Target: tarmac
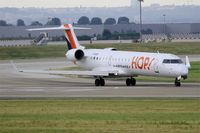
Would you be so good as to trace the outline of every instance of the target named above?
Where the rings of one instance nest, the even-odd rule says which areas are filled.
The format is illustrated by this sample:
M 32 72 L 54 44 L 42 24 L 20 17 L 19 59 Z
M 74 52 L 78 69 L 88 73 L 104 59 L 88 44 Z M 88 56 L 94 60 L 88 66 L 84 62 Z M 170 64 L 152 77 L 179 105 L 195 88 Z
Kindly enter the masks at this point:
M 93 97 L 123 97 L 137 97 L 135 98 L 144 97 L 166 98 L 170 97 L 174 98 L 178 97 L 189 98 L 200 97 L 200 83 L 182 83 L 182 87 L 175 87 L 174 83 L 156 82 L 137 82 L 137 86 L 127 87 L 125 81 L 119 80 L 106 80 L 106 87 L 94 87 L 94 78 L 80 78 L 73 76 L 67 77 L 55 75 L 40 74 L 26 73 L 21 73 L 16 70 L 44 70 L 74 66 L 71 62 L 66 62 L 65 58 L 50 58 L 48 59 L 41 59 L 21 60 L 17 60 L 13 61 L 15 66 L 11 63 L 12 61 L 0 61 L 0 99 L 25 98 L 62 98 Z M 200 60 L 199 56 L 195 56 L 191 60 L 195 61 Z

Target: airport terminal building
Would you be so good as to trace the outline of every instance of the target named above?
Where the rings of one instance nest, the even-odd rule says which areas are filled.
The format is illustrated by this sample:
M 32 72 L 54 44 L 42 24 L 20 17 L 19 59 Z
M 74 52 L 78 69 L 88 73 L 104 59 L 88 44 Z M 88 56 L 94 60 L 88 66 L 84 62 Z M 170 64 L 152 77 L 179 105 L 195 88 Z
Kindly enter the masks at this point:
M 200 23 L 171 23 L 169 24 L 143 24 L 143 30 L 151 29 L 152 30 L 153 34 L 199 34 L 200 32 Z M 85 35 L 89 36 L 98 35 L 102 35 L 102 34 L 105 28 L 111 31 L 111 33 L 117 32 L 121 32 L 134 31 L 139 32 L 139 24 L 116 24 L 114 25 L 77 25 L 75 26 L 85 27 L 89 27 L 92 29 L 88 30 L 81 30 L 77 32 L 76 31 L 77 36 L 81 36 Z M 39 36 L 39 34 L 42 32 L 40 31 L 36 31 L 32 32 L 25 30 L 27 29 L 34 28 L 38 28 L 40 27 L 22 26 L 0 26 L 0 39 L 9 38 L 33 38 Z M 49 38 L 50 37 L 58 37 L 63 35 L 63 31 L 48 31 Z
M 66 43 L 60 41 L 64 41 L 63 36 L 64 36 L 63 31 L 56 30 L 52 31 L 29 31 L 26 29 L 39 28 L 43 28 L 43 26 L 38 27 L 28 26 L 1 26 L 0 29 L 0 46 L 19 46 L 32 45 L 61 44 Z M 153 42 L 164 42 L 168 41 L 175 42 L 200 42 L 200 23 L 173 23 L 169 24 L 143 24 L 143 30 L 151 30 L 151 34 L 142 34 L 142 40 L 144 43 Z M 102 35 L 105 29 L 109 30 L 112 33 L 126 33 L 135 32 L 139 33 L 140 31 L 140 25 L 138 24 L 117 24 L 113 25 L 74 25 L 77 27 L 87 27 L 92 29 L 87 30 L 83 30 L 75 31 L 80 40 L 87 40 L 86 44 L 91 43 L 98 43 L 102 39 Z M 118 44 L 123 42 L 127 44 L 127 40 L 129 43 L 134 42 L 139 42 L 138 37 L 136 38 L 132 35 L 128 38 L 121 37 L 119 34 L 115 39 L 110 39 L 112 40 L 116 40 Z M 84 39 L 80 39 L 81 37 L 83 38 L 84 36 Z

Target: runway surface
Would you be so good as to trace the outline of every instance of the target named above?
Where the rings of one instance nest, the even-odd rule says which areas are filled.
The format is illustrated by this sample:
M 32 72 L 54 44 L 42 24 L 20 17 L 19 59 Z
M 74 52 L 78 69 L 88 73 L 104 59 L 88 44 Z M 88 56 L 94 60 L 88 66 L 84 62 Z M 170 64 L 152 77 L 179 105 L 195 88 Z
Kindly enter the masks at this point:
M 16 71 L 10 61 L 0 61 L 0 99 L 19 98 L 43 98 L 47 97 L 51 98 L 60 97 L 64 98 L 71 97 L 200 97 L 200 83 L 183 83 L 181 87 L 174 87 L 173 83 L 142 82 L 138 82 L 136 86 L 132 87 L 128 87 L 125 85 L 125 81 L 114 81 L 106 80 L 106 87 L 94 87 L 94 79 L 87 78 L 67 77 L 51 75 L 40 74 L 24 73 L 20 73 Z M 62 68 L 68 66 L 73 66 L 73 63 L 66 62 L 64 58 L 53 58 L 51 59 L 45 59 L 23 60 L 18 60 L 14 61 L 18 69 L 23 70 L 42 70 L 47 69 Z

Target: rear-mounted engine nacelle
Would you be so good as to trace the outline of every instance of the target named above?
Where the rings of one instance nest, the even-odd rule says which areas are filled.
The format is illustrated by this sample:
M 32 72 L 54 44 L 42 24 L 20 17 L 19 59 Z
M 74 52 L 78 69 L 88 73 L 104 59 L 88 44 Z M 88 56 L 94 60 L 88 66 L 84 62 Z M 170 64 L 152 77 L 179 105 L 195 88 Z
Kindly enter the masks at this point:
M 67 60 L 74 61 L 75 61 L 83 59 L 84 55 L 85 55 L 83 50 L 79 49 L 73 49 L 69 50 L 66 54 Z

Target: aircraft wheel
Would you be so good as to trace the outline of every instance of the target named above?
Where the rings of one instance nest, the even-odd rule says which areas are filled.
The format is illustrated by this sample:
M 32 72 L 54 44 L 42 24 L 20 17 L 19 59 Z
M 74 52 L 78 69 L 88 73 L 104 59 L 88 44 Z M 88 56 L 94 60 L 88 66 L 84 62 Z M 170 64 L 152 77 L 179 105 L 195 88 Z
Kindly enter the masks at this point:
M 176 87 L 180 87 L 181 85 L 180 79 L 179 81 L 176 77 L 175 81 L 175 85 Z
M 95 82 L 95 86 L 100 86 L 100 79 L 96 79 Z
M 105 86 L 105 80 L 102 78 L 100 78 L 100 84 L 101 86 Z
M 136 79 L 135 78 L 131 78 L 131 85 L 134 86 L 136 85 Z
M 128 78 L 126 80 L 126 85 L 129 86 L 131 85 L 131 80 L 132 79 Z

